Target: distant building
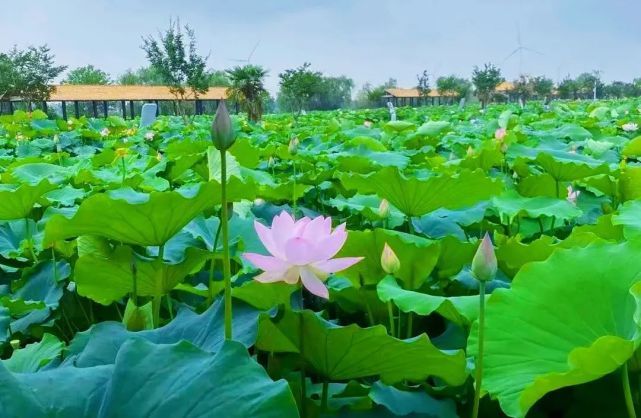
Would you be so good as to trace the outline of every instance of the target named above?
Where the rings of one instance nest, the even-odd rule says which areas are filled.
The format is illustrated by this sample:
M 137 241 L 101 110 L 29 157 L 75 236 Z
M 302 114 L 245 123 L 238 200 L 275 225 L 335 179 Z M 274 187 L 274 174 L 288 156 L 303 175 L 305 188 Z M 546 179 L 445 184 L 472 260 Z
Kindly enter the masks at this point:
M 57 85 L 47 101 L 40 103 L 34 103 L 35 106 L 51 113 L 56 113 L 65 119 L 70 115 L 77 117 L 83 116 L 94 117 L 118 115 L 128 119 L 140 114 L 140 110 L 145 102 L 156 102 L 160 114 L 178 114 L 176 99 L 167 86 L 133 85 L 80 85 L 64 84 Z M 182 104 L 187 108 L 187 112 L 191 114 L 214 113 L 219 100 L 227 98 L 227 87 L 211 87 L 206 93 L 198 95 L 197 101 L 190 97 Z M 14 97 L 0 103 L 0 113 L 12 113 L 16 109 L 25 109 L 26 105 L 22 99 Z
M 437 89 L 433 89 L 426 95 L 421 97 L 419 90 L 416 88 L 404 89 L 406 88 L 389 88 L 385 90 L 386 94 L 383 98 L 384 101 L 391 101 L 396 106 L 416 106 L 444 104 L 452 104 L 456 99 L 454 94 L 440 94 Z

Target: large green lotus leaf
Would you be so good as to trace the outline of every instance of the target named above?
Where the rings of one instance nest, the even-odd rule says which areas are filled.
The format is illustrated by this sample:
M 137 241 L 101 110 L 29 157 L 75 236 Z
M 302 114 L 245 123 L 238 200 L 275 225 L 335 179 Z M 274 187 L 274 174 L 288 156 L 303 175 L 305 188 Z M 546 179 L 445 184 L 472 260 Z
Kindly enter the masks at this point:
M 641 200 L 632 200 L 627 202 L 626 202 L 619 208 L 618 213 L 612 216 L 612 225 L 622 225 L 625 238 L 629 239 L 633 239 L 641 237 Z
M 45 179 L 36 185 L 24 184 L 13 190 L 0 190 L 0 220 L 8 220 L 19 219 L 28 217 L 33 207 L 45 193 L 58 188 Z
M 634 157 L 641 156 L 641 136 L 637 136 L 629 141 L 623 148 L 622 155 L 628 157 Z
M 467 326 L 478 318 L 479 302 L 478 296 L 468 296 L 448 297 L 432 295 L 415 291 L 406 290 L 400 287 L 393 276 L 387 276 L 377 284 L 377 292 L 380 299 L 385 303 L 392 301 L 403 312 L 413 312 L 419 315 L 427 316 L 434 312 L 449 320 L 458 324 Z
M 460 240 L 453 236 L 447 236 L 439 240 L 441 250 L 436 267 L 437 275 L 441 279 L 453 276 L 462 270 L 465 265 L 471 263 L 473 257 L 476 251 L 478 245 L 474 243 Z
M 385 327 L 380 325 L 368 328 L 361 328 L 354 324 L 347 326 L 338 326 L 321 318 L 314 312 L 307 310 L 302 312 L 286 310 L 274 318 L 265 315 L 261 316 L 256 347 L 267 352 L 290 353 L 299 354 L 313 371 L 331 380 L 344 380 L 377 376 L 386 384 L 394 384 L 404 380 L 415 381 L 422 381 L 431 376 L 439 377 L 452 385 L 461 385 L 466 378 L 464 353 L 460 350 L 446 352 L 438 350 L 424 334 L 408 340 L 400 340 L 388 335 Z
M 385 243 L 389 245 L 396 254 L 400 261 L 400 270 L 396 273 L 396 277 L 403 281 L 406 288 L 415 289 L 421 286 L 434 268 L 438 260 L 440 252 L 440 242 L 400 232 L 382 229 L 362 231 L 350 231 L 346 243 L 338 254 L 339 257 L 364 257 L 364 259 L 341 273 L 345 277 L 349 278 L 355 286 L 376 284 L 387 275 L 381 266 L 380 260 Z
M 104 305 L 108 305 L 133 292 L 132 261 L 136 263 L 137 292 L 138 296 L 162 296 L 169 292 L 189 274 L 199 271 L 208 259 L 212 258 L 212 253 L 195 248 L 190 248 L 186 251 L 184 260 L 175 264 L 167 264 L 156 259 L 149 261 L 134 256 L 130 247 L 120 246 L 106 257 L 101 253 L 83 255 L 76 261 L 73 278 L 77 285 L 78 293 Z
M 222 176 L 222 167 L 221 152 L 213 146 L 207 148 L 207 158 L 209 173 L 209 180 L 214 180 L 221 184 Z M 227 179 L 234 176 L 241 178 L 240 166 L 235 158 L 227 151 L 226 160 Z
M 410 414 L 418 414 L 418 416 L 426 418 L 458 418 L 456 411 L 456 403 L 451 399 L 438 400 L 432 397 L 422 390 L 416 391 L 410 391 L 400 390 L 393 387 L 385 385 L 380 382 L 375 382 L 370 391 L 369 396 L 376 404 L 385 406 L 389 410 L 393 412 L 396 416 L 406 416 Z
M 440 208 L 455 209 L 471 206 L 480 201 L 486 200 L 500 193 L 503 189 L 503 183 L 498 180 L 488 178 L 482 170 L 472 171 L 461 171 L 457 176 L 441 175 L 422 180 L 414 177 L 408 178 L 394 168 L 387 168 L 370 175 L 341 175 L 341 181 L 347 189 L 353 189 L 363 194 L 376 193 L 380 198 L 385 198 L 393 205 L 408 216 L 420 216 Z
M 327 203 L 341 211 L 348 211 L 354 213 L 360 213 L 368 219 L 374 221 L 378 221 L 382 220 L 379 213 L 379 207 L 382 200 L 378 197 L 374 195 L 362 195 L 358 194 L 348 198 L 339 195 L 335 198 L 329 199 Z M 390 205 L 390 214 L 387 220 L 389 228 L 402 225 L 405 220 L 405 216 L 397 209 Z
M 589 382 L 614 371 L 629 359 L 639 345 L 641 338 L 637 321 L 641 294 L 640 278 L 641 262 L 638 256 L 641 243 L 610 244 L 599 242 L 586 247 L 556 252 L 544 262 L 532 263 L 523 267 L 514 279 L 510 290 L 497 289 L 487 303 L 483 387 L 492 397 L 497 397 L 504 412 L 511 417 L 524 417 L 532 405 L 547 393 L 560 388 Z M 467 345 L 471 354 L 477 352 L 478 327 L 476 322 Z
M 233 297 L 259 309 L 265 311 L 280 305 L 289 306 L 292 293 L 299 289 L 297 287 L 283 282 L 272 283 L 266 284 L 251 280 L 238 287 L 234 287 L 232 291 Z
M 605 174 L 609 173 L 609 169 L 607 165 L 598 160 L 591 159 L 587 160 L 590 157 L 580 156 L 583 158 L 578 158 L 578 154 L 556 152 L 554 154 L 546 152 L 542 152 L 536 157 L 536 161 L 545 171 L 551 175 L 558 181 L 572 181 L 599 174 Z
M 9 359 L 0 361 L 10 371 L 16 373 L 30 373 L 35 372 L 50 362 L 61 354 L 64 344 L 56 337 L 50 334 L 45 333 L 41 341 L 27 345 L 27 346 L 18 350 L 14 351 Z
M 392 132 L 397 134 L 406 131 L 411 130 L 415 127 L 414 123 L 406 121 L 391 121 L 386 123 L 383 127 L 384 130 L 388 132 Z
M 6 389 L 0 392 L 0 409 L 6 417 L 28 416 L 32 418 L 70 417 L 85 418 L 146 417 L 152 418 L 171 417 L 197 418 L 207 416 L 216 416 L 234 418 L 258 417 L 273 418 L 298 418 L 298 411 L 292 394 L 285 380 L 273 382 L 262 368 L 248 355 L 241 343 L 227 341 L 216 354 L 204 352 L 185 341 L 171 345 L 155 345 L 142 339 L 135 339 L 124 343 L 113 365 L 80 368 L 69 366 L 35 373 L 13 374 L 0 365 L 0 381 Z
M 428 121 L 422 125 L 417 129 L 416 134 L 421 135 L 427 136 L 431 137 L 436 136 L 450 128 L 450 122 L 446 121 Z
M 27 303 L 29 309 L 12 314 L 11 330 L 14 334 L 18 332 L 25 333 L 32 325 L 42 323 L 49 319 L 58 307 L 63 294 L 64 280 L 70 275 L 71 269 L 69 264 L 65 261 L 59 261 L 54 264 L 52 261 L 44 261 L 30 268 L 24 269 L 22 273 L 22 280 L 14 283 L 14 292 L 8 296 L 13 303 L 7 304 L 12 308 L 16 308 L 15 303 Z M 5 337 L 2 333 L 0 340 Z
M 12 178 L 17 180 L 22 183 L 27 183 L 34 186 L 47 179 L 49 182 L 58 184 L 67 180 L 75 174 L 76 167 L 64 167 L 59 165 L 44 163 L 33 163 L 31 164 L 26 164 L 13 168 L 10 174 Z
M 501 271 L 511 277 L 515 276 L 522 266 L 529 262 L 542 261 L 548 258 L 556 249 L 579 247 L 584 247 L 598 240 L 600 238 L 593 233 L 585 231 L 582 232 L 575 229 L 565 240 L 559 241 L 552 237 L 544 235 L 537 239 L 524 244 L 519 237 L 502 237 L 496 241 L 497 246 L 496 253 L 497 258 Z
M 193 198 L 187 197 L 176 191 L 145 194 L 139 193 L 137 199 L 113 197 L 105 193 L 96 194 L 83 201 L 75 215 L 70 220 L 61 215 L 53 215 L 46 224 L 44 243 L 45 247 L 56 241 L 84 235 L 98 235 L 124 243 L 146 246 L 155 246 L 162 245 L 179 231 L 190 221 L 205 209 L 220 203 L 220 185 L 213 182 L 203 184 Z
M 532 197 L 525 197 L 521 196 L 516 192 L 511 190 L 503 194 L 492 199 L 492 204 L 499 214 L 507 217 L 511 220 L 519 216 L 524 216 L 532 218 L 538 218 L 543 216 L 550 217 L 554 217 L 558 220 L 569 220 L 579 217 L 583 212 L 566 200 L 542 196 Z
M 624 201 L 637 199 L 641 199 L 641 167 L 637 166 L 633 167 L 628 166 L 620 170 L 619 179 L 619 186 L 620 200 Z
M 122 323 L 109 321 L 95 324 L 89 330 L 77 333 L 67 349 L 67 356 L 66 363 L 72 363 L 78 367 L 91 367 L 100 365 L 111 364 L 115 361 L 119 349 L 125 342 L 133 338 L 141 338 L 157 344 L 174 344 L 184 340 L 207 352 L 216 352 L 220 350 L 224 341 L 224 304 L 221 297 L 202 314 L 198 314 L 187 308 L 181 309 L 173 320 L 161 328 L 133 332 L 126 329 Z M 248 348 L 254 344 L 256 337 L 259 311 L 243 303 L 239 302 L 233 305 L 233 321 L 234 341 L 241 343 Z

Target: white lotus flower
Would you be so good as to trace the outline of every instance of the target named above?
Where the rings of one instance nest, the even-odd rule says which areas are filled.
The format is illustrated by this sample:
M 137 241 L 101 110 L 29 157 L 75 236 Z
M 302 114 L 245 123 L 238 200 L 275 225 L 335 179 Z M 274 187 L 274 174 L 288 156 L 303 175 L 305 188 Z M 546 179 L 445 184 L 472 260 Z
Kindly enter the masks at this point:
M 638 124 L 633 122 L 629 122 L 623 125 L 622 124 L 622 129 L 626 132 L 633 132 L 638 130 Z
M 110 132 L 108 128 L 104 128 L 100 131 L 100 135 L 103 137 L 107 137 L 108 136 Z

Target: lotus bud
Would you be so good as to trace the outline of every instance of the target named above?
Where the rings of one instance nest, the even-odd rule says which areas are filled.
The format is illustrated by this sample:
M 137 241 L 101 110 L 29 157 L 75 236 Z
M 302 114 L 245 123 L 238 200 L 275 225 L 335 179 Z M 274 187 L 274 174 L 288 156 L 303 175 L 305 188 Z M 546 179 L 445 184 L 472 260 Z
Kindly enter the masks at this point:
M 567 191 L 567 201 L 571 203 L 572 205 L 576 206 L 578 198 L 581 192 L 577 190 L 574 190 L 572 186 L 568 184 Z
M 473 259 L 471 268 L 473 276 L 480 281 L 489 281 L 495 278 L 497 271 L 497 260 L 494 252 L 494 248 L 490 237 L 488 233 L 486 233 L 479 246 Z
M 390 212 L 390 207 L 389 203 L 387 199 L 382 199 L 378 209 L 378 213 L 381 218 L 386 218 L 389 216 Z
M 504 128 L 500 128 L 495 131 L 495 138 L 498 142 L 502 142 L 504 139 L 507 133 L 507 130 Z
M 159 151 L 158 150 L 156 157 L 156 158 L 159 162 L 162 161 L 163 157 L 163 154 Z
M 230 116 L 225 104 L 225 100 L 221 100 L 218 105 L 216 113 L 212 124 L 211 131 L 212 141 L 214 145 L 218 150 L 223 151 L 229 149 L 235 141 L 235 134 Z
M 275 160 L 273 156 L 270 156 L 268 160 L 268 167 L 273 167 L 275 164 Z
M 469 146 L 466 152 L 466 154 L 469 158 L 470 157 L 474 156 L 474 150 L 472 146 Z
M 297 154 L 298 147 L 300 142 L 297 136 L 293 136 L 295 137 L 292 137 L 289 143 L 288 149 L 289 153 L 293 156 Z
M 390 246 L 385 242 L 381 257 L 381 265 L 384 271 L 388 274 L 393 274 L 397 273 L 400 269 L 401 265 L 400 266 L 400 261 Z

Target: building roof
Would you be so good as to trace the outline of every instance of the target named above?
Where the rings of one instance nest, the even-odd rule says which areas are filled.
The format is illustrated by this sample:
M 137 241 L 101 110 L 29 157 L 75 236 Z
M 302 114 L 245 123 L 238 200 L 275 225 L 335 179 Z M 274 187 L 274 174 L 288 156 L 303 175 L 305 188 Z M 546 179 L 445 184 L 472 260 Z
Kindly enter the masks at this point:
M 94 101 L 137 100 L 175 100 L 175 97 L 170 92 L 168 87 L 164 86 L 136 85 L 78 85 L 64 84 L 62 85 L 57 85 L 51 95 L 49 101 Z M 211 87 L 206 93 L 197 95 L 199 99 L 208 100 L 218 100 L 227 98 L 227 87 Z
M 495 91 L 501 92 L 505 92 L 510 91 L 514 89 L 514 84 L 508 81 L 502 81 L 495 89 Z
M 385 90 L 386 93 L 393 97 L 398 98 L 414 98 L 421 97 L 417 88 L 390 88 Z M 503 81 L 496 87 L 495 91 L 500 92 L 505 92 L 513 90 L 514 84 L 507 81 Z M 456 96 L 452 93 L 448 93 L 440 94 L 437 89 L 433 89 L 429 92 L 428 97 L 435 97 Z
M 415 88 L 408 89 L 404 88 L 389 88 L 384 91 L 393 97 L 400 98 L 415 98 L 420 97 L 419 89 Z M 455 94 L 440 94 L 435 88 L 428 93 L 427 97 L 452 96 Z

